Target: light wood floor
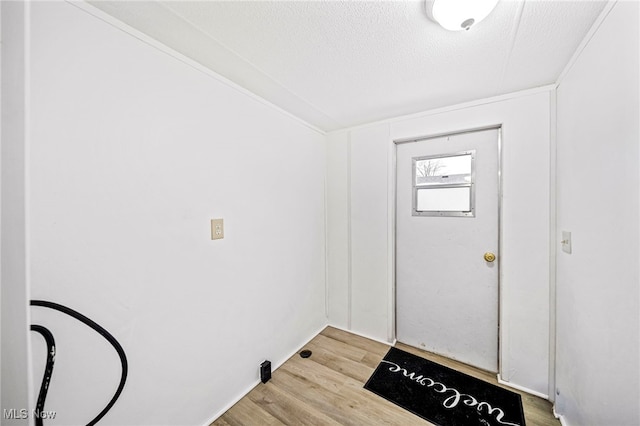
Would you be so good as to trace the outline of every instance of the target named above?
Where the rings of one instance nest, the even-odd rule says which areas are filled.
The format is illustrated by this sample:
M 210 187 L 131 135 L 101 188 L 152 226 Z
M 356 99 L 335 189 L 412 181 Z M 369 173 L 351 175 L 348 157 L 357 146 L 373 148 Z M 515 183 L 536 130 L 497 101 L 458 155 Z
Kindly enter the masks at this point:
M 427 421 L 362 388 L 389 349 L 386 345 L 333 328 L 328 327 L 303 347 L 314 352 L 310 358 L 304 359 L 296 354 L 274 372 L 270 381 L 265 384 L 260 384 L 218 419 L 212 425 L 346 425 L 432 425 Z M 527 426 L 561 425 L 553 416 L 551 404 L 543 399 L 521 392 Z M 396 344 L 399 348 L 455 369 L 499 386 L 494 376 L 481 370 L 402 344 Z

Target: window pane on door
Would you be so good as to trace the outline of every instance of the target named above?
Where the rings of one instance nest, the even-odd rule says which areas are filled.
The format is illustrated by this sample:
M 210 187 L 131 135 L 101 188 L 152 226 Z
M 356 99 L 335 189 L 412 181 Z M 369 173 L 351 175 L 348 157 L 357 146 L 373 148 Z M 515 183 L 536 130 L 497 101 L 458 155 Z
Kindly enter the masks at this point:
M 460 155 L 444 156 L 434 158 L 420 159 L 416 159 L 415 164 L 415 186 L 423 186 L 449 184 L 468 184 L 471 182 L 472 164 L 472 153 Z
M 416 199 L 416 210 L 419 212 L 467 212 L 471 211 L 471 187 L 455 187 L 453 188 L 417 188 Z
M 474 217 L 475 174 L 474 170 L 475 150 L 432 156 L 412 157 L 413 189 L 413 195 L 412 216 L 441 216 Z

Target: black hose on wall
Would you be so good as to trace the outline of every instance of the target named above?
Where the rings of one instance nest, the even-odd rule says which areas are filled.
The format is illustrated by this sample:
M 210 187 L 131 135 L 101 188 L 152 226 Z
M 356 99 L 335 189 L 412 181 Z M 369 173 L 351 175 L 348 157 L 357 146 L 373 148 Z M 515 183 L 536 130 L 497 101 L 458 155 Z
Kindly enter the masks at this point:
M 55 341 L 52 333 L 45 327 L 38 325 L 31 325 L 30 329 L 42 335 L 44 338 L 47 345 L 47 359 L 44 373 L 36 405 L 35 420 L 36 426 L 43 426 L 43 420 L 40 415 L 43 410 L 49 385 L 53 371 L 53 368 L 55 360 Z
M 30 305 L 53 309 L 68 315 L 80 321 L 91 328 L 98 333 L 112 345 L 118 354 L 121 362 L 122 369 L 121 378 L 117 389 L 114 395 L 104 409 L 92 420 L 86 425 L 89 426 L 95 425 L 112 407 L 120 395 L 125 385 L 128 371 L 128 364 L 125 352 L 117 340 L 105 329 L 84 315 L 74 310 L 62 305 L 52 302 L 40 300 L 32 300 Z M 47 392 L 53 369 L 53 365 L 55 357 L 55 342 L 52 335 L 49 330 L 39 325 L 32 325 L 30 329 L 43 335 L 47 343 L 48 351 L 47 364 L 36 407 L 36 414 L 38 414 L 43 410 Z M 42 426 L 44 421 L 38 416 L 36 418 L 36 426 Z

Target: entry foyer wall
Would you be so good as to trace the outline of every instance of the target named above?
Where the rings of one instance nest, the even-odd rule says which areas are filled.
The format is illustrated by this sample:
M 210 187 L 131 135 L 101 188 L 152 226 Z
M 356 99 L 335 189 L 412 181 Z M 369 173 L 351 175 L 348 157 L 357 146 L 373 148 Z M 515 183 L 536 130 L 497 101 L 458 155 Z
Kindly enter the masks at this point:
M 192 64 L 166 52 L 143 36 L 141 40 L 67 2 L 32 2 L 30 25 L 30 73 L 29 222 L 31 241 L 31 297 L 59 302 L 85 314 L 114 334 L 125 349 L 129 360 L 129 376 L 124 393 L 100 424 L 113 425 L 204 424 L 257 383 L 259 363 L 268 358 L 276 367 L 325 325 L 324 203 L 325 145 L 323 134 Z M 120 365 L 115 351 L 93 331 L 55 312 L 31 307 L 33 323 L 45 325 L 55 333 L 58 352 L 46 407 L 59 412 L 47 425 L 85 424 L 107 404 L 119 381 Z M 46 351 L 39 335 L 32 336 L 34 389 L 39 389 Z M 225 239 L 211 242 L 209 222 L 213 218 L 225 219 Z

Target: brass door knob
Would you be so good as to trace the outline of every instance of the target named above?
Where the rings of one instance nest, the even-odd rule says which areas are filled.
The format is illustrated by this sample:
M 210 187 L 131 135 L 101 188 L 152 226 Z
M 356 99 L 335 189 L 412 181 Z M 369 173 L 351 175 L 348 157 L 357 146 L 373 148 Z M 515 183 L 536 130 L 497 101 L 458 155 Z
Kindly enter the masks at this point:
M 485 261 L 489 262 L 493 262 L 496 260 L 496 256 L 494 253 L 488 252 L 484 254 L 484 257 Z

